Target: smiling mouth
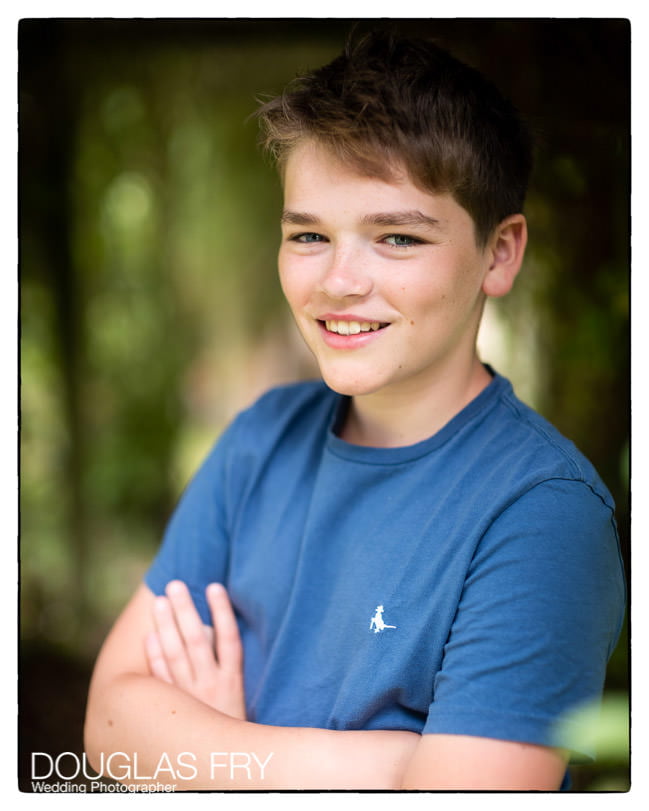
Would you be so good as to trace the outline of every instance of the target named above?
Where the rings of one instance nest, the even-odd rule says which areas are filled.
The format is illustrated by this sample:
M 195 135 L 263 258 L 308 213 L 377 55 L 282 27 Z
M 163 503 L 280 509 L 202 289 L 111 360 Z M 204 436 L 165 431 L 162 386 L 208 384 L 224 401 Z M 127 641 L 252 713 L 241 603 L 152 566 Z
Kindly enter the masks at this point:
M 343 335 L 353 335 L 365 332 L 373 332 L 384 328 L 389 325 L 383 322 L 347 321 L 328 320 L 319 322 L 325 326 L 327 332 Z

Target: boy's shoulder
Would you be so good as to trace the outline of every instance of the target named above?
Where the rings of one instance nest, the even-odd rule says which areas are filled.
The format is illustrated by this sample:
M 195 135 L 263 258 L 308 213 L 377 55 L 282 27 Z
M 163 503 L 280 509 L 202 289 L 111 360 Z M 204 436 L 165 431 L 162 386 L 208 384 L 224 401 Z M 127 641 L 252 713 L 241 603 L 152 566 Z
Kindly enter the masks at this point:
M 493 415 L 492 429 L 499 445 L 510 450 L 509 459 L 521 470 L 536 470 L 538 476 L 550 479 L 563 479 L 582 482 L 607 503 L 613 503 L 610 494 L 593 465 L 572 440 L 563 435 L 560 430 L 534 409 L 518 398 L 508 380 L 501 378 L 503 383 L 500 387 L 498 406 Z
M 334 392 L 321 380 L 308 380 L 274 386 L 260 395 L 243 413 L 254 419 L 263 419 L 286 415 L 294 416 L 298 412 L 321 408 L 330 408 L 335 401 L 341 396 Z
M 263 436 L 274 437 L 283 435 L 288 428 L 308 430 L 320 425 L 328 427 L 341 397 L 334 392 L 321 380 L 309 380 L 275 386 L 262 394 L 250 405 L 239 413 L 235 421 L 240 438 L 247 436 L 251 442 L 259 441 Z

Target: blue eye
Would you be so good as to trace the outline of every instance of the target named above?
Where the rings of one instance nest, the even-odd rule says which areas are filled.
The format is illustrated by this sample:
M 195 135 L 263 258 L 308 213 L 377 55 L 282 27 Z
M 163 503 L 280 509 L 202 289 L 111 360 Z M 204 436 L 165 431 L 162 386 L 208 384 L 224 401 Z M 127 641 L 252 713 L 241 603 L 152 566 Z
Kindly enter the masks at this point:
M 325 241 L 325 237 L 319 234 L 312 232 L 307 232 L 292 236 L 289 240 L 304 244 L 315 243 Z
M 415 245 L 422 244 L 422 240 L 402 234 L 393 234 L 384 238 L 384 242 L 394 247 L 401 248 L 407 248 Z

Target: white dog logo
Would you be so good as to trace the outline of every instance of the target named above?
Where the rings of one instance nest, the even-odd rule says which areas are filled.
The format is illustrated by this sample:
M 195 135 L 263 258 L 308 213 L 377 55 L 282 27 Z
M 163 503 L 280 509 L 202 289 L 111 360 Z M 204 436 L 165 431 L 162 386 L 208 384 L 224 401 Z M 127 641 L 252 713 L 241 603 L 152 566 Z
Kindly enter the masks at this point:
M 384 605 L 382 605 L 377 606 L 375 615 L 372 618 L 370 624 L 370 630 L 374 629 L 374 634 L 389 628 L 393 629 L 397 627 L 394 625 L 387 625 L 383 620 Z

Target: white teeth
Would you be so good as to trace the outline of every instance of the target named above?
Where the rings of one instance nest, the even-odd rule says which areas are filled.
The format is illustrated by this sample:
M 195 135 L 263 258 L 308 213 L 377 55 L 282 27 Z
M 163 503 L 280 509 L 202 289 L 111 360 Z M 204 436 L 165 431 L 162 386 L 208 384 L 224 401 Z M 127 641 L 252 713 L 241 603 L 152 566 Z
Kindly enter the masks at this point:
M 337 333 L 343 335 L 353 335 L 361 332 L 374 331 L 378 330 L 380 326 L 380 322 L 334 321 L 325 321 L 326 328 L 328 331 Z

